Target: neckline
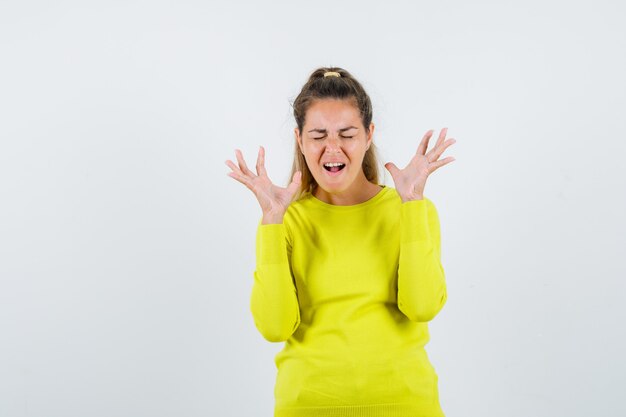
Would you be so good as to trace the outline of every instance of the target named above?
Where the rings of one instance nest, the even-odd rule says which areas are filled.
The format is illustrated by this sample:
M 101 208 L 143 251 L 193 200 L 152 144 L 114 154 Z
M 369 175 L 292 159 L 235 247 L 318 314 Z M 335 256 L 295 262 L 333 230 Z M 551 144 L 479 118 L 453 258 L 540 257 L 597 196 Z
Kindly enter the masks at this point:
M 390 188 L 383 184 L 378 184 L 381 188 L 377 194 L 372 197 L 364 202 L 351 205 L 335 205 L 327 203 L 319 199 L 312 194 L 313 193 L 309 194 L 309 201 L 316 206 L 322 208 L 338 211 L 349 211 L 362 208 L 367 207 L 375 203 L 383 197 L 383 196 Z

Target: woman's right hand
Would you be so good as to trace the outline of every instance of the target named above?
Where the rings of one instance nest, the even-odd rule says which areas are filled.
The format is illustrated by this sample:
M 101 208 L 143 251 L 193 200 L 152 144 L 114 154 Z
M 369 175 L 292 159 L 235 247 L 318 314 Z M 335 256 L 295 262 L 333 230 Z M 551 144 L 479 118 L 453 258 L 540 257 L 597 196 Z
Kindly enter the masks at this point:
M 263 214 L 263 223 L 280 223 L 295 194 L 301 185 L 301 171 L 296 171 L 293 176 L 291 183 L 285 188 L 274 185 L 269 178 L 264 166 L 265 160 L 265 153 L 264 148 L 260 145 L 256 167 L 256 175 L 248 168 L 239 149 L 235 150 L 239 168 L 231 161 L 227 159 L 226 163 L 233 171 L 226 174 L 243 184 L 254 193 L 261 207 Z

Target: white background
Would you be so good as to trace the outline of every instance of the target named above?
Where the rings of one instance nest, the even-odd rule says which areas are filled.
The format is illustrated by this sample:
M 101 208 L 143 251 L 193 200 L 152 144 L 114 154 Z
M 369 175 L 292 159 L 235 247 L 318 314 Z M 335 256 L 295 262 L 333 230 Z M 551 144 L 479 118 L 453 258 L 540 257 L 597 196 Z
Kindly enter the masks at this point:
M 385 161 L 405 167 L 426 130 L 447 127 L 457 142 L 443 154 L 457 159 L 431 175 L 425 193 L 438 207 L 442 233 L 442 257 L 450 295 L 446 306 L 430 325 L 431 341 L 426 348 L 439 377 L 440 400 L 447 417 L 626 416 L 626 404 L 620 398 L 626 385 L 624 322 L 626 223 L 625 117 L 626 109 L 626 50 L 625 7 L 619 1 L 490 1 L 384 2 L 380 1 L 261 2 L 161 1 L 87 2 L 1 1 L 0 12 L 0 417 L 201 416 L 272 416 L 275 372 L 273 357 L 284 345 L 266 342 L 256 330 L 248 306 L 253 279 L 255 230 L 262 213 L 252 193 L 225 173 L 237 147 L 253 168 L 259 144 L 265 146 L 267 171 L 276 183 L 286 185 L 294 148 L 292 103 L 311 71 L 320 66 L 342 66 L 361 81 L 373 100 L 376 142 Z M 383 183 L 394 186 L 388 172 Z

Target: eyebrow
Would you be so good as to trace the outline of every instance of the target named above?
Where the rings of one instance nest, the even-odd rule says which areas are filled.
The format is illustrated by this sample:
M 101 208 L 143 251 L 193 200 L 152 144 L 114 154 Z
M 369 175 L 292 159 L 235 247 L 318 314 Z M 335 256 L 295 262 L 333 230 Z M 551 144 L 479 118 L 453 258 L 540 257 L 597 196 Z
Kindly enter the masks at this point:
M 316 128 L 316 129 L 309 130 L 308 133 L 314 132 L 325 133 L 328 131 L 325 129 Z M 338 130 L 338 132 L 343 132 L 352 129 L 356 129 L 358 128 L 354 126 L 350 126 Z

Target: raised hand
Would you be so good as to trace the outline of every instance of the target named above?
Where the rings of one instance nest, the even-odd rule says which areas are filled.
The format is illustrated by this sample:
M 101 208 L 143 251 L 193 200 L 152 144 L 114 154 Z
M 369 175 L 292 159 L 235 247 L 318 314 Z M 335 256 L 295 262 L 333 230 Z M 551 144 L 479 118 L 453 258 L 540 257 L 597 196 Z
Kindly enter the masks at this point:
M 256 175 L 248 168 L 239 149 L 235 150 L 239 168 L 230 159 L 224 162 L 233 170 L 226 174 L 243 184 L 254 193 L 260 205 L 263 212 L 263 223 L 281 223 L 284 215 L 294 196 L 301 184 L 301 171 L 296 171 L 293 176 L 291 183 L 286 187 L 280 187 L 273 184 L 269 178 L 264 166 L 265 160 L 265 149 L 260 145 L 256 167 Z
M 455 157 L 449 157 L 439 160 L 439 158 L 448 146 L 452 145 L 456 140 L 452 138 L 444 140 L 447 133 L 447 128 L 443 128 L 433 149 L 426 153 L 430 137 L 434 134 L 434 130 L 430 130 L 426 133 L 421 141 L 415 154 L 409 163 L 404 169 L 400 170 L 391 162 L 387 162 L 384 166 L 391 174 L 397 191 L 403 202 L 419 199 L 423 199 L 423 195 L 426 181 L 429 175 L 437 169 L 455 160 Z

